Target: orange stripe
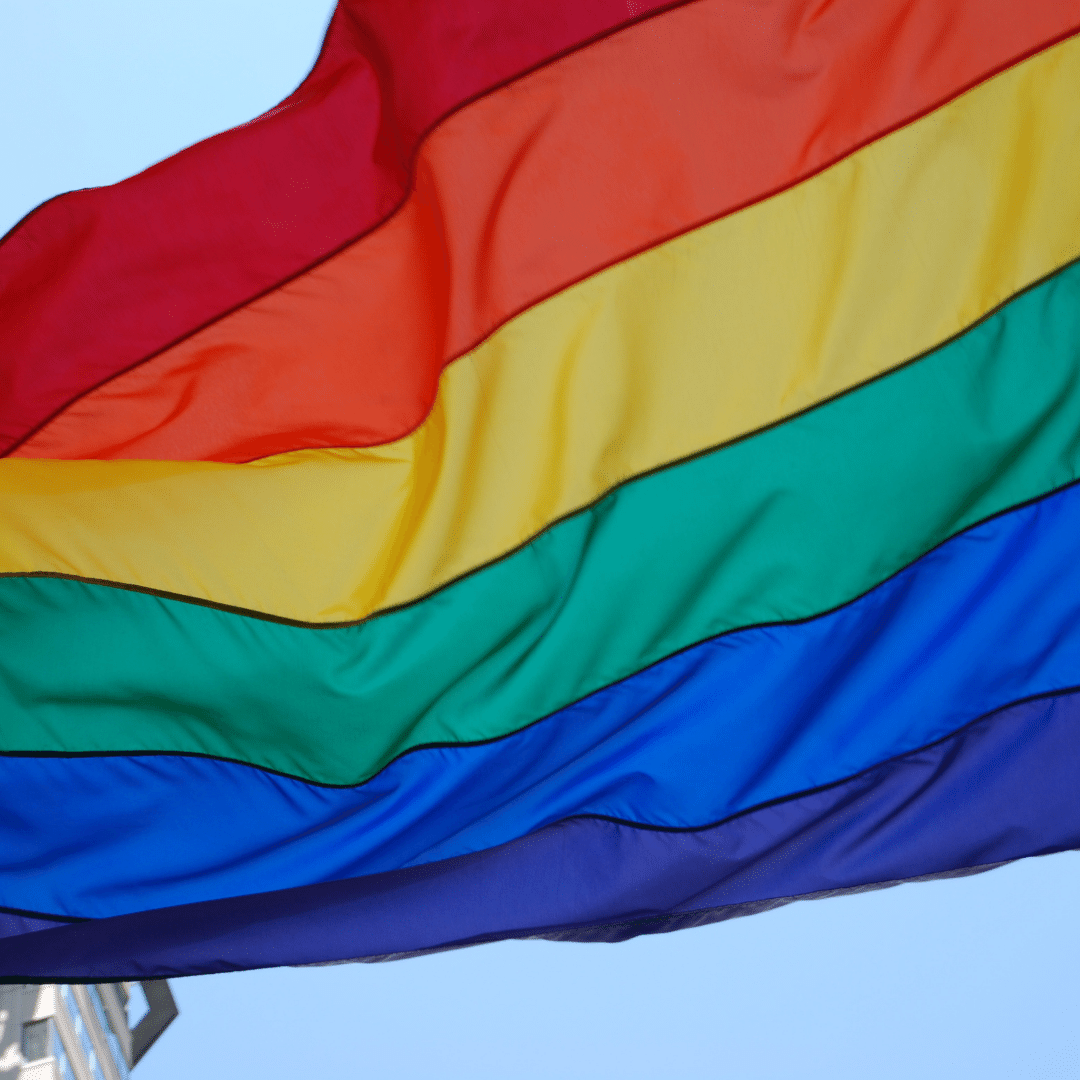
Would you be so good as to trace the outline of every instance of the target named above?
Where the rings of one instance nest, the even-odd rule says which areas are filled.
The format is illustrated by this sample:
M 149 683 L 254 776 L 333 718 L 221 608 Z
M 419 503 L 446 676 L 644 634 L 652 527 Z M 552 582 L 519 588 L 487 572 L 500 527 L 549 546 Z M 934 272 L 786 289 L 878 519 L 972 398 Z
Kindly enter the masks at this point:
M 1080 23 L 1080 0 L 1031 0 L 1020 9 L 1009 0 L 890 0 L 874 4 L 840 2 L 815 12 L 807 2 L 733 8 L 729 0 L 701 0 L 609 38 L 511 84 L 453 116 L 431 135 L 418 160 L 415 190 L 402 210 L 378 231 L 315 269 L 76 402 L 16 452 L 25 457 L 197 459 L 241 461 L 304 447 L 373 445 L 394 440 L 416 427 L 431 408 L 442 367 L 520 310 L 605 265 L 797 181 Z

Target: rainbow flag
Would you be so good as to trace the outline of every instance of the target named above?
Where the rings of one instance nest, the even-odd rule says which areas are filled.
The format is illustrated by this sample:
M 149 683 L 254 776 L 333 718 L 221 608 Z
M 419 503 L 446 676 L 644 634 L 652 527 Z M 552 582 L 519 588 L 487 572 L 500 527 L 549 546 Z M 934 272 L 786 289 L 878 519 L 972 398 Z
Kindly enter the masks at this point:
M 0 245 L 0 977 L 22 981 L 157 977 L 282 964 L 390 958 L 514 936 L 608 941 L 730 918 L 804 898 L 980 869 L 1080 842 L 1080 0 L 633 0 L 341 0 L 312 73 L 279 107 L 112 187 L 71 193 L 38 207 Z

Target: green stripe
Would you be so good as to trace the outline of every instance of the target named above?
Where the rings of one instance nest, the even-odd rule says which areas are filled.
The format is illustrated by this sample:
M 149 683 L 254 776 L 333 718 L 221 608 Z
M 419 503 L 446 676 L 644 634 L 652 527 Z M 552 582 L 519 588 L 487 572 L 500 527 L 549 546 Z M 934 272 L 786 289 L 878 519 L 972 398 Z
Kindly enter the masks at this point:
M 987 516 L 1072 481 L 1080 474 L 1080 266 L 1073 266 L 1020 297 L 985 322 L 913 365 L 753 438 L 630 483 L 503 560 L 413 606 L 354 627 L 320 630 L 293 627 L 138 593 L 75 581 L 16 577 L 0 580 L 0 737 L 4 749 L 27 751 L 167 751 L 204 753 L 242 760 L 325 784 L 361 782 L 406 749 L 428 743 L 482 740 L 503 735 L 687 645 L 735 627 L 806 617 L 850 600 L 958 531 Z

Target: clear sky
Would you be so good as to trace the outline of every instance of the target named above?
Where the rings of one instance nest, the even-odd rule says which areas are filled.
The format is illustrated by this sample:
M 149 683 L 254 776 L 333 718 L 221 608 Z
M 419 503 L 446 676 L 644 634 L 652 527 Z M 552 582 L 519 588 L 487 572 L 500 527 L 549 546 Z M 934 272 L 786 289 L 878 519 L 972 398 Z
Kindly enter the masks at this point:
M 1024 862 L 970 879 L 905 886 L 855 897 L 796 904 L 766 915 L 612 946 L 532 942 L 499 944 L 405 962 L 190 978 L 172 984 L 183 1014 L 134 1073 L 138 1080 L 189 1080 L 202 1077 L 384 1076 L 399 1077 L 720 1077 L 740 1080 L 931 1077 L 1080 1078 L 1080 855 L 1069 853 Z M 41 200 L 68 189 L 113 182 L 207 135 L 253 117 L 286 95 L 305 74 L 316 53 L 331 6 L 328 0 L 0 0 L 0 234 Z

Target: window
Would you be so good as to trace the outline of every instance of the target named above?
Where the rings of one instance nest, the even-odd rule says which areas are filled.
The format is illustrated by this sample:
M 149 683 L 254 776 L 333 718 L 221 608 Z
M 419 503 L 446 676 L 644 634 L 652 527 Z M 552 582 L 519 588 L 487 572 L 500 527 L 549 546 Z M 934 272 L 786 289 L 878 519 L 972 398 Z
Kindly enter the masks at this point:
M 22 1035 L 22 1055 L 26 1061 L 34 1061 L 51 1056 L 55 1059 L 61 1080 L 76 1080 L 65 1049 L 53 1022 L 46 1019 L 24 1024 Z
M 49 1027 L 47 1019 L 23 1024 L 22 1037 L 22 1055 L 28 1061 L 34 1061 L 49 1056 Z
M 60 988 L 61 994 L 71 1019 L 75 1034 L 82 1048 L 93 1080 L 106 1080 L 98 1060 L 87 1027 L 75 996 L 70 986 L 62 984 Z
M 123 1080 L 128 1080 L 129 1070 L 118 1038 L 112 1027 L 99 992 L 96 986 L 92 984 L 88 984 L 85 989 L 93 1007 L 98 1023 L 108 1045 L 116 1067 Z

